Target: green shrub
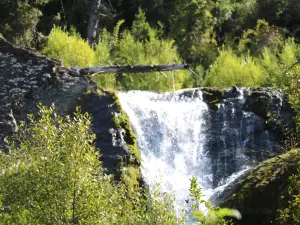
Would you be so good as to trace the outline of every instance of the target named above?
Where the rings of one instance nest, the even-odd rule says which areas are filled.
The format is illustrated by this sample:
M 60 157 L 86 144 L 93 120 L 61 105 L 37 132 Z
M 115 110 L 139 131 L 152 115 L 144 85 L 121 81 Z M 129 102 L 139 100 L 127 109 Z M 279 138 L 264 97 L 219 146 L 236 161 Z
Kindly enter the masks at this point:
M 264 48 L 260 57 L 256 59 L 256 62 L 262 66 L 267 72 L 269 74 L 268 78 L 266 82 L 267 86 L 279 86 L 282 81 L 282 69 L 280 65 L 280 61 L 276 55 L 268 48 Z
M 174 45 L 174 41 L 160 39 L 157 30 L 150 28 L 142 11 L 140 10 L 131 32 L 125 29 L 120 35 L 120 27 L 124 21 L 119 21 L 115 27 L 112 35 L 105 29 L 101 32 L 98 44 L 94 50 L 90 48 L 87 42 L 80 38 L 80 37 L 74 30 L 72 35 L 60 28 L 54 27 L 49 35 L 47 44 L 44 49 L 44 53 L 51 57 L 59 59 L 67 66 L 72 66 L 85 67 L 95 65 L 101 66 L 116 65 L 152 65 L 172 63 L 181 63 L 181 60 Z M 159 73 L 154 73 L 120 74 L 116 75 L 98 74 L 93 79 L 102 87 L 112 89 L 130 90 L 135 89 L 161 91 L 169 91 L 173 90 L 173 80 L 171 71 L 163 74 Z M 174 78 L 174 84 L 175 90 L 194 86 L 195 80 L 188 71 L 176 71 Z M 138 27 L 146 27 L 141 34 L 138 30 Z
M 254 59 L 250 56 L 246 55 L 239 57 L 234 54 L 232 50 L 222 50 L 220 55 L 212 66 L 207 75 L 206 80 L 206 85 L 209 86 L 223 87 L 242 86 L 246 87 L 253 86 L 261 86 L 265 84 L 268 78 L 268 74 L 263 67 L 256 63 Z
M 91 118 L 86 114 L 81 114 L 77 111 L 73 118 L 69 117 L 63 118 L 55 114 L 54 107 L 48 108 L 40 106 L 39 118 L 35 120 L 33 116 L 29 116 L 29 124 L 21 124 L 19 134 L 8 142 L 11 152 L 8 154 L 1 150 L 0 165 L 0 224 L 82 224 L 136 224 L 151 225 L 155 224 L 162 225 L 169 224 L 174 225 L 180 223 L 181 219 L 177 218 L 173 205 L 172 197 L 166 194 L 161 195 L 159 190 L 154 191 L 152 196 L 147 197 L 137 185 L 132 183 L 130 176 L 135 176 L 139 173 L 136 168 L 128 167 L 124 173 L 123 182 L 116 183 L 111 176 L 106 176 L 99 160 L 100 155 L 93 145 L 95 135 L 90 132 Z
M 17 45 L 24 47 L 30 47 L 28 48 L 36 47 L 37 43 L 37 36 L 38 34 L 37 29 L 37 25 L 42 14 L 41 10 L 38 8 L 48 1 L 36 1 L 33 3 L 30 1 L 21 1 L 17 0 L 13 1 L 7 0 L 0 0 L 0 29 L 5 39 Z
M 227 218 L 232 217 L 237 219 L 241 219 L 242 216 L 238 210 L 226 208 L 212 207 L 209 201 L 207 201 L 202 198 L 204 195 L 203 196 L 202 191 L 198 186 L 197 181 L 193 176 L 191 180 L 190 178 L 190 190 L 189 188 L 190 196 L 188 202 L 192 210 L 192 214 L 193 218 L 197 225 L 214 225 L 223 224 L 221 225 L 231 224 L 230 221 L 224 219 L 226 216 Z M 206 208 L 206 213 L 202 210 L 200 210 L 200 205 L 204 205 Z
M 265 47 L 271 48 L 273 52 L 277 52 L 280 47 L 282 46 L 283 42 L 283 37 L 282 35 L 276 27 L 270 26 L 268 22 L 264 20 L 257 20 L 255 29 L 249 29 L 244 32 L 239 42 L 238 46 L 237 46 L 240 53 L 244 53 L 244 54 L 250 51 L 251 55 L 259 55 Z
M 95 58 L 95 52 L 90 47 L 87 41 L 85 41 L 77 35 L 72 36 L 67 32 L 58 27 L 54 27 L 51 32 L 48 38 L 47 44 L 43 51 L 47 55 L 51 57 L 56 58 L 60 60 L 67 66 L 72 66 L 85 67 L 93 65 Z
M 178 54 L 173 40 L 164 40 L 159 38 L 158 30 L 152 29 L 146 20 L 144 13 L 140 9 L 133 24 L 132 31 L 126 30 L 119 34 L 120 27 L 124 21 L 118 22 L 114 30 L 113 35 L 109 34 L 106 30 L 103 30 L 100 36 L 100 40 L 98 45 L 96 48 L 96 58 L 95 62 L 99 65 L 108 65 L 112 64 L 117 65 L 142 65 L 148 64 L 152 65 L 172 63 L 181 63 L 181 60 Z M 159 73 L 145 73 L 123 74 L 119 74 L 115 80 L 111 79 L 113 77 L 103 77 L 106 75 L 98 75 L 94 78 L 98 83 L 100 85 L 106 85 L 103 87 L 112 87 L 113 83 L 117 84 L 118 88 L 122 90 L 144 90 L 165 91 L 169 91 L 173 90 L 172 72 L 167 72 L 163 74 Z M 183 71 L 176 71 L 174 78 L 175 89 L 179 89 L 193 86 L 195 82 L 194 78 L 189 72 Z
M 287 39 L 284 43 L 282 50 L 279 55 L 279 58 L 282 64 L 286 67 L 288 67 L 293 64 L 297 62 L 297 57 L 299 57 L 300 53 L 300 49 L 299 45 L 295 43 L 294 39 Z
M 269 75 L 266 83 L 268 86 L 272 86 L 276 87 L 283 88 L 289 85 L 291 81 L 290 77 L 286 73 L 290 66 L 296 63 L 298 55 L 300 55 L 300 50 L 299 45 L 295 43 L 293 39 L 287 39 L 284 43 L 280 51 L 275 51 L 271 48 L 264 48 L 260 57 L 256 58 L 256 62 L 262 66 L 266 71 Z M 292 70 L 293 73 L 299 73 L 300 71 L 298 67 L 293 67 Z

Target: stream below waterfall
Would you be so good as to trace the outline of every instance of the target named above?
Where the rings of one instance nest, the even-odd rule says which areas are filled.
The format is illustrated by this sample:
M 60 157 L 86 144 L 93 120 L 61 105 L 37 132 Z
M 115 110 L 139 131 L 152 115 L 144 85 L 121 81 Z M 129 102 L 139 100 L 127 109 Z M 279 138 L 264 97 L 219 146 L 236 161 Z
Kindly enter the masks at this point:
M 272 136 L 263 128 L 265 121 L 251 112 L 247 112 L 243 110 L 244 99 L 248 89 L 239 89 L 238 94 L 225 99 L 220 102 L 216 111 L 212 115 L 207 104 L 203 101 L 201 90 L 189 90 L 193 94 L 187 95 L 181 91 L 160 94 L 151 92 L 139 91 L 120 92 L 118 95 L 123 108 L 128 115 L 137 138 L 138 145 L 142 159 L 142 172 L 145 182 L 151 187 L 159 182 L 162 190 L 175 195 L 175 202 L 177 210 L 183 207 L 188 196 L 191 177 L 196 177 L 206 199 L 213 199 L 237 178 L 264 158 L 262 154 L 252 154 L 250 150 L 264 150 L 272 151 L 273 141 Z

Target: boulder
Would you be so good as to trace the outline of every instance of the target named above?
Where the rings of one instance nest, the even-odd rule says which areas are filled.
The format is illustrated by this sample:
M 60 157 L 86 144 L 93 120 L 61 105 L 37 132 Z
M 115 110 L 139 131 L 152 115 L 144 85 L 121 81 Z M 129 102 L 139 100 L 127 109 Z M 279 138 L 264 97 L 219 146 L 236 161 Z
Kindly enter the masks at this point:
M 265 161 L 255 168 L 251 170 L 236 182 L 235 183 L 231 190 L 226 190 L 226 194 L 230 194 L 218 206 L 238 209 L 242 215 L 242 220 L 238 221 L 235 221 L 235 224 L 244 225 L 259 225 L 276 224 L 275 220 L 278 216 L 278 210 L 283 209 L 288 206 L 292 196 L 288 193 L 289 177 L 297 171 L 297 164 L 300 156 L 299 148 L 288 152 Z M 224 199 L 224 195 L 220 195 L 218 200 Z

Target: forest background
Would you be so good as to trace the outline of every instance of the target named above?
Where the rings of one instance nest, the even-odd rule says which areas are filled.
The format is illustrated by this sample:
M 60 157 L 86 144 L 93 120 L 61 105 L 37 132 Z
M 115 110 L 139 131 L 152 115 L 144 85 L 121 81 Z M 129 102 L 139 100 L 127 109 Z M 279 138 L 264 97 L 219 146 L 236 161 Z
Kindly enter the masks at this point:
M 187 72 L 178 72 L 175 76 L 176 89 L 197 86 L 271 86 L 280 87 L 290 81 L 285 74 L 287 68 L 297 62 L 299 51 L 298 41 L 300 37 L 299 20 L 300 3 L 296 0 L 224 0 L 220 1 L 214 0 L 155 0 L 151 1 L 139 0 L 113 0 L 109 1 L 97 0 L 92 1 L 84 0 L 0 0 L 0 33 L 6 39 L 18 45 L 39 50 L 48 55 L 61 60 L 68 66 L 117 65 L 157 64 L 168 63 L 186 63 L 191 64 L 198 75 L 192 76 Z M 95 78 L 101 85 L 125 90 L 134 89 L 145 89 L 165 91 L 172 89 L 171 76 L 165 77 L 157 73 L 146 76 L 122 74 L 116 83 L 114 76 L 103 76 Z M 88 40 L 89 45 L 83 40 Z

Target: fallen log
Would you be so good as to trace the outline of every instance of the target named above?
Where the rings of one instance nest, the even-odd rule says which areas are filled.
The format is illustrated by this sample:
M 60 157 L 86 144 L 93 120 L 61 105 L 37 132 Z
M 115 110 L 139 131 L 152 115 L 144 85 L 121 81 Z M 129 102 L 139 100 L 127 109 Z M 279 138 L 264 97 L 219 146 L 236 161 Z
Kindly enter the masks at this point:
M 83 74 L 93 75 L 103 73 L 135 73 L 154 72 L 171 71 L 180 70 L 184 70 L 189 69 L 189 65 L 185 64 L 167 64 L 163 65 L 141 65 L 133 66 L 129 65 L 125 66 L 101 66 L 82 68 L 80 69 L 80 73 Z

